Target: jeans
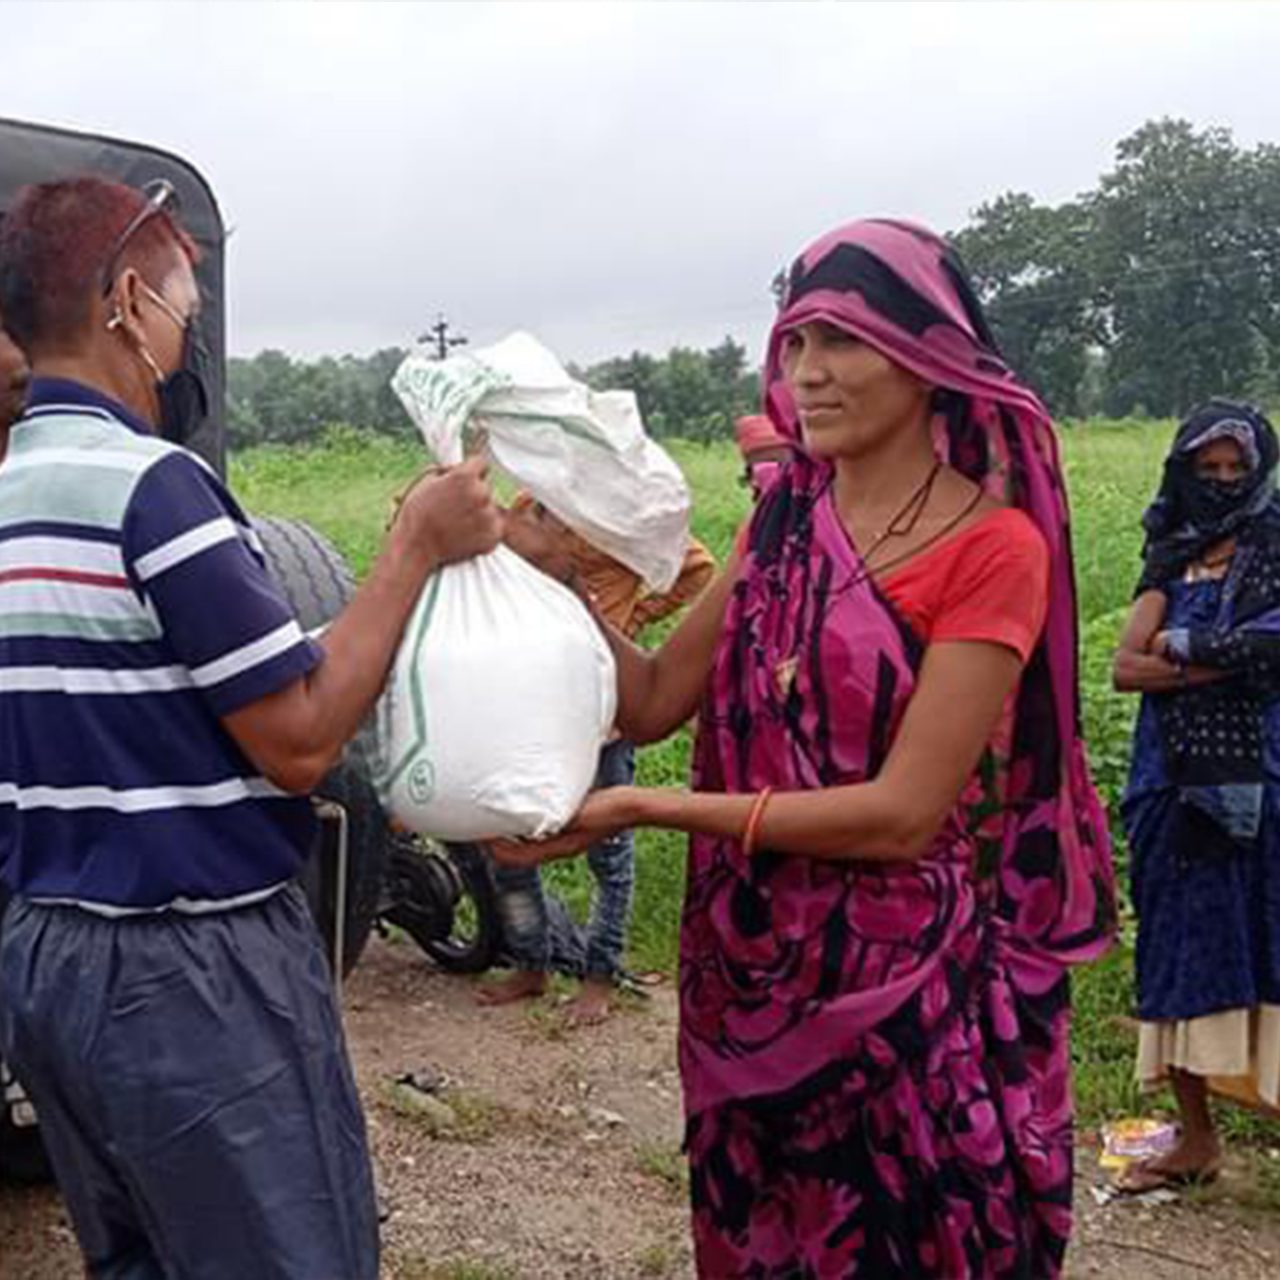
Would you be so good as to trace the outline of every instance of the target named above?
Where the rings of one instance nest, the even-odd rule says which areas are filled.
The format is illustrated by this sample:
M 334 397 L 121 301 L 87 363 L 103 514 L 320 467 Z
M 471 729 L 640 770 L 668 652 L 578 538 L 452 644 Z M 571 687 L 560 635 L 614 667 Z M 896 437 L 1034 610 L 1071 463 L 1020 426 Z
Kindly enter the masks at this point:
M 586 855 L 595 883 L 591 915 L 585 931 L 578 927 L 558 900 L 548 900 L 537 868 L 495 867 L 499 909 L 511 957 L 519 968 L 542 973 L 554 967 L 590 977 L 613 979 L 619 975 L 634 891 L 634 832 L 627 830 L 593 844 Z M 632 743 L 621 740 L 607 744 L 601 752 L 595 788 L 630 785 L 635 777 L 635 755 Z

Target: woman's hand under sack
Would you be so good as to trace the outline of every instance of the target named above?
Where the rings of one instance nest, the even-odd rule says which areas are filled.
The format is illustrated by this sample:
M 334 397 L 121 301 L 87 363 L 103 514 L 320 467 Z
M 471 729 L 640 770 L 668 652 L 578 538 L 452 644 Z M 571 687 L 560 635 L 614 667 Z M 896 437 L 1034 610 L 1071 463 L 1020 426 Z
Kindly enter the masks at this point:
M 600 841 L 638 824 L 643 817 L 645 790 L 634 785 L 600 789 L 590 794 L 577 814 L 560 833 L 542 840 L 505 840 L 493 842 L 489 847 L 494 859 L 505 867 L 536 867 L 542 863 L 574 856 L 583 852 Z

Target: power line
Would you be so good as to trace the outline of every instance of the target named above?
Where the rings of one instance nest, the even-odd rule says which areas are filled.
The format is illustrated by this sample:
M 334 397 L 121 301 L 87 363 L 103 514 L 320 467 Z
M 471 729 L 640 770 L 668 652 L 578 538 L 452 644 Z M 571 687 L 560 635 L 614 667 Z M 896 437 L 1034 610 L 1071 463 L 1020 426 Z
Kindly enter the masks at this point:
M 1184 264 L 1146 270 L 1137 268 L 1105 283 L 1120 298 L 1154 295 L 1174 286 L 1201 278 L 1215 284 L 1230 282 L 1261 274 L 1259 264 L 1251 263 L 1231 271 L 1205 272 L 1203 262 L 1190 260 Z M 1032 294 L 1015 294 L 1002 298 L 997 292 L 984 299 L 984 308 L 1005 312 L 1024 310 L 1068 300 L 1079 300 L 1082 304 L 1091 302 L 1092 289 L 1063 287 Z M 1167 276 L 1162 280 L 1152 279 L 1161 275 Z M 1280 306 L 1280 296 L 1275 301 Z

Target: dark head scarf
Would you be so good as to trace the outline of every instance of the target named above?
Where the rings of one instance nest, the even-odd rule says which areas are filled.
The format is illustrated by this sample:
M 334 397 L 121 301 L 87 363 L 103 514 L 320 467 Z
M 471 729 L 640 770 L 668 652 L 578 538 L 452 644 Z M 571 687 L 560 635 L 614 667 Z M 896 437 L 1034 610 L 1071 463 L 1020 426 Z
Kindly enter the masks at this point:
M 1280 509 L 1276 499 L 1276 468 L 1280 453 L 1275 432 L 1266 417 L 1251 405 L 1215 398 L 1195 410 L 1180 426 L 1165 464 L 1160 491 L 1142 520 L 1146 536 L 1140 592 L 1177 578 L 1210 547 L 1242 532 L 1261 515 L 1276 516 Z M 1246 476 L 1232 483 L 1197 477 L 1194 457 L 1202 447 L 1224 439 L 1234 441 L 1240 448 L 1248 469 Z

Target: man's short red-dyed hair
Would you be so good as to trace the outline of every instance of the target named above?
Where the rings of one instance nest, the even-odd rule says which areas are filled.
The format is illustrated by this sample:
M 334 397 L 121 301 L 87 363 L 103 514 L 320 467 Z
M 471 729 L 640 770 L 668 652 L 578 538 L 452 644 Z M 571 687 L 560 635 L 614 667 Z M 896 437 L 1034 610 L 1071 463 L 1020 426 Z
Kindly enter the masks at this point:
M 87 330 L 95 297 L 101 293 L 103 270 L 121 233 L 144 205 L 146 197 L 137 189 L 99 177 L 88 176 L 24 187 L 0 228 L 0 307 L 11 335 L 28 352 L 74 344 Z M 116 270 L 133 267 L 149 277 L 155 287 L 173 266 L 179 254 L 195 265 L 199 251 L 188 233 L 164 211 L 147 220 L 130 239 Z

